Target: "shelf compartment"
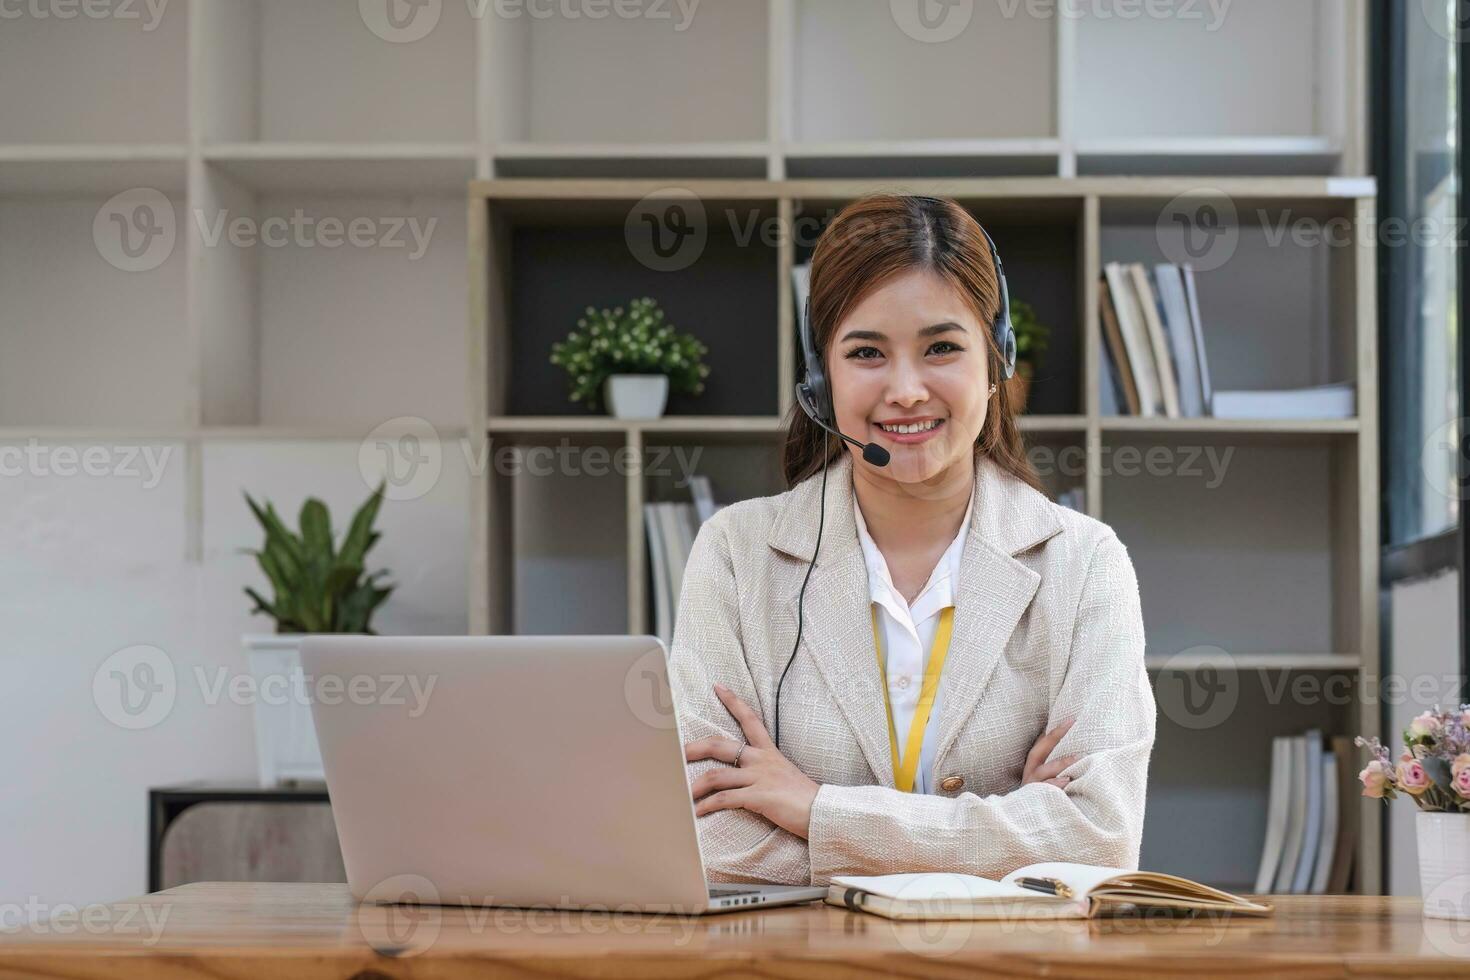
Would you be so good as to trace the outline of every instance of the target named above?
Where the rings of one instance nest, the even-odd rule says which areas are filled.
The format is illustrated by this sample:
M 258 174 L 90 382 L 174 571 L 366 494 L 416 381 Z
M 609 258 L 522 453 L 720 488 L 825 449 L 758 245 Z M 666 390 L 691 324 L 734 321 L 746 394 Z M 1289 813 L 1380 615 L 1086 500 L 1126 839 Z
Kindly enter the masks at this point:
M 895 12 L 907 5 L 891 5 L 885 0 L 794 0 L 792 91 L 794 122 L 791 138 L 798 144 L 945 139 L 1043 139 L 1056 137 L 1056 39 L 1053 19 L 1027 16 L 1007 17 L 1001 5 L 977 3 L 951 6 L 948 18 L 964 17 L 930 34 L 917 21 L 901 23 Z M 1006 98 L 985 98 L 985 92 L 1006 92 Z
M 1086 175 L 1149 174 L 1193 174 L 1210 176 L 1221 174 L 1303 175 L 1335 172 L 1342 150 L 1335 140 L 1316 136 L 1281 136 L 1277 137 L 1166 137 L 1123 139 L 1083 139 L 1076 146 L 1078 173 Z
M 1103 261 L 1142 262 L 1151 272 L 1155 263 L 1188 262 L 1195 267 L 1203 334 L 1213 388 L 1219 390 L 1287 389 L 1358 380 L 1359 321 L 1355 304 L 1360 270 L 1371 272 L 1371 261 L 1360 262 L 1359 245 L 1373 232 L 1363 224 L 1358 204 L 1351 199 L 1305 197 L 1292 202 L 1200 188 L 1189 198 L 1147 197 L 1102 200 L 1100 250 Z M 1230 425 L 1230 419 L 1166 420 L 1168 425 Z M 1189 223 L 1207 219 L 1215 230 L 1205 235 Z M 1270 426 L 1250 419 L 1248 425 L 1265 430 Z M 1343 420 L 1321 420 L 1329 430 Z M 1303 421 L 1303 431 L 1320 423 Z
M 153 212 L 155 227 L 172 230 L 173 237 L 139 237 L 132 227 L 111 226 L 101 212 L 107 197 L 46 200 L 0 199 L 0 318 L 0 424 L 9 427 L 107 428 L 173 430 L 195 424 L 186 302 L 186 250 L 181 225 L 189 212 L 183 199 L 168 198 L 172 213 Z M 144 249 L 139 258 L 155 266 L 126 271 L 124 246 Z M 132 214 L 124 209 L 115 215 L 125 222 Z
M 398 417 L 419 417 L 435 423 L 465 423 L 467 372 L 463 366 L 466 224 L 463 198 L 379 196 L 342 197 L 256 194 L 213 166 L 208 168 L 195 236 L 200 262 L 199 328 L 203 343 L 204 426 L 369 430 Z M 231 236 L 237 221 L 250 234 Z
M 183 0 L 173 0 L 165 5 L 140 3 L 127 5 L 111 4 L 102 18 L 90 13 L 91 4 L 72 5 L 70 16 L 62 17 L 62 5 L 50 5 L 50 16 L 36 16 L 16 3 L 4 19 L 0 37 L 0 88 L 9 94 L 0 105 L 0 144 L 182 144 L 188 141 L 187 92 L 187 50 L 193 5 Z
M 614 143 L 619 144 L 718 143 L 767 140 L 767 57 L 768 13 L 766 0 L 740 0 L 702 6 L 685 22 L 676 3 L 662 9 L 668 16 L 657 16 L 650 6 L 641 17 L 495 16 L 490 23 L 492 35 L 486 98 L 495 121 L 495 142 L 546 144 Z
M 1102 515 L 1129 550 L 1137 574 L 1151 654 L 1162 658 L 1198 648 L 1220 648 L 1232 654 L 1278 649 L 1317 656 L 1362 648 L 1356 589 L 1357 494 L 1356 441 L 1288 445 L 1227 440 L 1202 444 L 1120 437 L 1104 441 L 1098 462 L 1102 487 Z
M 198 36 L 205 49 L 218 56 L 200 60 L 195 81 L 199 135 L 204 145 L 258 141 L 268 143 L 321 142 L 370 143 L 388 140 L 407 143 L 476 143 L 477 22 L 468 4 L 451 2 L 420 5 L 402 32 L 373 17 L 385 9 L 382 5 L 288 0 L 195 0 L 200 20 Z M 409 39 L 419 26 L 430 27 L 425 36 Z
M 566 372 L 549 361 L 552 344 L 565 338 L 587 307 L 615 308 L 644 295 L 658 300 L 671 325 L 694 334 L 710 348 L 705 360 L 712 368 L 702 396 L 669 395 L 668 415 L 773 416 L 780 406 L 777 387 L 778 245 L 766 232 L 776 228 L 776 201 L 696 199 L 691 195 L 670 202 L 678 211 L 640 206 L 638 198 L 601 200 L 588 206 L 563 200 L 490 202 L 493 278 L 506 284 L 504 304 L 491 308 L 491 349 L 506 352 L 491 365 L 491 414 L 516 416 L 587 415 L 587 409 L 568 400 Z M 703 230 L 662 254 L 657 246 L 670 244 L 667 222 Z

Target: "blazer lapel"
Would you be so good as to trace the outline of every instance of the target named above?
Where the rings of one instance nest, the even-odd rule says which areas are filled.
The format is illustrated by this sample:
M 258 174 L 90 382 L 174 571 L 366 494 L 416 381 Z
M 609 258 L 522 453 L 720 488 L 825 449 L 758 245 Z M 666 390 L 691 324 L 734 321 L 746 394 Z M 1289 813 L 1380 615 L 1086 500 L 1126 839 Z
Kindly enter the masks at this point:
M 1044 496 L 982 459 L 977 464 L 974 507 L 961 563 L 952 645 L 945 665 L 934 764 L 939 765 L 979 700 L 1004 647 L 1039 587 L 1040 575 L 1012 556 L 1062 529 Z M 894 787 L 885 697 L 873 643 L 868 576 L 853 515 L 850 454 L 844 452 L 830 466 L 820 550 L 806 590 L 800 655 L 810 656 L 831 692 L 879 786 Z M 794 489 L 771 531 L 771 546 L 803 562 L 811 557 L 818 530 L 821 477 L 816 475 Z M 794 614 L 797 596 L 790 597 Z

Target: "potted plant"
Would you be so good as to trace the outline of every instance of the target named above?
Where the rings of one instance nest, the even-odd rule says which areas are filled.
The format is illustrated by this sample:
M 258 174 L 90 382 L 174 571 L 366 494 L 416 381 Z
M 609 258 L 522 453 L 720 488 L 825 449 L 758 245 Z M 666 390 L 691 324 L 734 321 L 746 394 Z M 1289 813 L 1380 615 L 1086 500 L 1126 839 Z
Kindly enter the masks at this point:
M 617 419 L 653 419 L 662 416 L 671 386 L 678 393 L 696 395 L 702 393 L 709 368 L 701 361 L 708 348 L 691 334 L 681 334 L 667 321 L 656 300 L 644 297 L 630 301 L 627 307 L 597 310 L 589 306 L 565 340 L 552 345 L 551 362 L 565 368 L 570 378 L 570 399 L 597 410 L 604 401 Z
M 1010 304 L 1011 319 L 1016 336 L 1017 356 L 1016 372 L 1006 383 L 1010 391 L 1010 400 L 1017 415 L 1025 409 L 1031 383 L 1046 351 L 1050 329 L 1039 322 L 1031 305 L 1019 299 L 1013 299 Z
M 1370 741 L 1360 736 L 1354 742 L 1370 749 L 1373 757 L 1359 775 L 1364 796 L 1389 800 L 1403 793 L 1417 804 L 1416 827 L 1424 916 L 1436 918 L 1470 919 L 1470 727 L 1470 704 L 1462 704 L 1457 711 L 1443 712 L 1437 707 L 1416 717 L 1403 732 L 1404 751 L 1394 763 L 1387 748 L 1375 737 Z
M 254 713 L 258 768 L 262 787 L 284 782 L 323 779 L 322 765 L 299 656 L 300 637 L 307 633 L 372 633 L 371 616 L 393 591 L 394 585 L 379 583 L 386 571 L 365 572 L 365 557 L 381 535 L 372 528 L 382 501 L 384 486 L 380 485 L 358 509 L 339 547 L 335 547 L 328 508 L 319 499 L 307 499 L 299 513 L 299 532 L 288 528 L 268 501 L 263 506 L 247 494 L 245 499 L 266 533 L 262 549 L 245 551 L 255 556 L 275 595 L 269 601 L 251 586 L 243 590 L 256 603 L 252 613 L 267 615 L 275 621 L 276 634 L 244 636 L 256 692 Z

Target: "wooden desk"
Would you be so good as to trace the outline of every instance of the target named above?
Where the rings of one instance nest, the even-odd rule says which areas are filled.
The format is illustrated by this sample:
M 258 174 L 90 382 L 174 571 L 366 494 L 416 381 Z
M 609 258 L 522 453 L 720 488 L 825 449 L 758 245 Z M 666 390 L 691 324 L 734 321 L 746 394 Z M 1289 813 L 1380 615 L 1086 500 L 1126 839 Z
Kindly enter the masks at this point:
M 1274 896 L 1277 912 L 1270 918 L 901 924 L 820 904 L 693 917 L 448 907 L 434 910 L 355 905 L 342 884 L 199 883 L 70 916 L 69 934 L 54 935 L 35 928 L 0 939 L 0 977 L 116 978 L 392 977 L 441 978 L 494 975 L 552 977 L 910 976 L 1077 976 L 1118 978 L 1149 974 L 1258 974 L 1316 977 L 1385 974 L 1420 977 L 1470 974 L 1470 924 L 1421 919 L 1418 898 Z

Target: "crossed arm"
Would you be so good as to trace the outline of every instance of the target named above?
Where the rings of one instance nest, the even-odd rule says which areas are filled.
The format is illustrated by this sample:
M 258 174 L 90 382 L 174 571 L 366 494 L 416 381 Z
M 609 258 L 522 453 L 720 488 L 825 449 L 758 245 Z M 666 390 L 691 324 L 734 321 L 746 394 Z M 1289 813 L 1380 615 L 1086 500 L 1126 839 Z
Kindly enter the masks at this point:
M 1051 710 L 1054 727 L 1036 743 L 1026 761 L 1023 785 L 1006 795 L 944 797 L 906 793 L 886 787 L 817 785 L 775 749 L 755 709 L 755 689 L 742 651 L 735 583 L 723 527 L 710 527 L 698 537 L 686 574 L 671 662 L 705 862 L 712 880 L 822 885 L 835 875 L 932 870 L 960 871 L 996 877 L 1025 864 L 1058 859 L 1129 868 L 1137 867 L 1148 762 L 1154 737 L 1154 703 L 1143 666 L 1144 637 L 1136 581 L 1126 550 L 1111 533 L 1098 542 L 1084 584 L 1066 674 Z

